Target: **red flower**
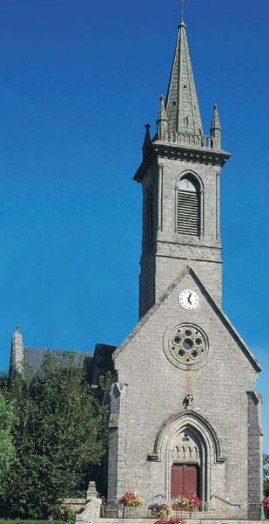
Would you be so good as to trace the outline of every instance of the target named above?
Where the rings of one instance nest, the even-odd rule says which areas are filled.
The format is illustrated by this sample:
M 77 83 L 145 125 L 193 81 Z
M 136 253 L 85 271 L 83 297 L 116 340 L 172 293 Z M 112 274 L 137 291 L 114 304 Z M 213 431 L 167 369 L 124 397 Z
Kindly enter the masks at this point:
M 262 507 L 265 509 L 269 509 L 269 497 L 264 497 L 261 503 Z
M 124 506 L 133 507 L 138 507 L 144 503 L 144 499 L 140 496 L 136 494 L 137 493 L 131 491 L 127 491 L 118 502 L 119 504 L 123 504 Z
M 184 520 L 180 517 L 169 517 L 171 518 L 167 518 L 161 519 L 155 522 L 154 524 L 184 524 Z

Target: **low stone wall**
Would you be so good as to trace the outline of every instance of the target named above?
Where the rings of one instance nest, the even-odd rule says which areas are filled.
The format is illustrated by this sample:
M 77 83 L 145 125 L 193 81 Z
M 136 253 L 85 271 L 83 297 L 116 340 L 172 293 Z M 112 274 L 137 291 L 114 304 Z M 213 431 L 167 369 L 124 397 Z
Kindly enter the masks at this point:
M 74 511 L 78 511 L 76 517 L 75 524 L 146 524 L 153 524 L 159 519 L 145 518 L 121 518 L 110 518 L 100 517 L 100 512 L 102 500 L 96 491 L 96 487 L 94 482 L 90 482 L 87 493 L 87 499 L 64 499 L 66 506 L 72 507 Z M 186 523 L 187 524 L 261 524 L 261 520 L 246 520 L 231 518 L 233 519 L 228 519 L 221 515 L 210 515 L 209 512 L 198 511 L 192 515 L 188 513 L 189 517 L 181 515 Z M 82 506 L 83 510 L 79 510 Z
M 61 505 L 62 507 L 74 512 L 74 513 L 78 513 L 84 509 L 87 501 L 87 499 L 75 498 L 64 498 L 66 499 L 61 499 Z

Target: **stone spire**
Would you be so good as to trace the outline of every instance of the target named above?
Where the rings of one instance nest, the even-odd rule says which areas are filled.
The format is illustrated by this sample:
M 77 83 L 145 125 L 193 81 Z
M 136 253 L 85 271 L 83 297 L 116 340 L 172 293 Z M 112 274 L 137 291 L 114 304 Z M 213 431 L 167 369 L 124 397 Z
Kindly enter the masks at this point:
M 23 339 L 22 335 L 19 330 L 19 325 L 17 324 L 15 331 L 12 337 L 11 348 L 11 350 L 10 371 L 12 375 L 16 374 L 18 372 L 22 374 L 23 370 L 24 350 Z
M 168 128 L 168 123 L 165 105 L 165 100 L 164 96 L 160 96 L 160 104 L 157 122 L 157 129 L 158 139 L 161 140 L 166 140 L 166 135 Z
M 148 153 L 149 149 L 151 145 L 150 126 L 151 128 L 150 124 L 145 124 L 145 133 L 143 145 L 142 149 L 143 153 L 143 158 L 145 159 Z
M 213 141 L 213 147 L 216 149 L 221 149 L 221 127 L 220 122 L 218 109 L 218 105 L 216 103 L 214 106 L 214 110 L 212 120 L 210 131 L 211 136 Z
M 203 135 L 202 125 L 198 101 L 192 68 L 187 39 L 185 22 L 181 21 L 179 28 L 176 49 L 170 79 L 168 90 L 166 109 L 168 121 L 168 130 L 174 132 L 189 133 L 195 135 Z

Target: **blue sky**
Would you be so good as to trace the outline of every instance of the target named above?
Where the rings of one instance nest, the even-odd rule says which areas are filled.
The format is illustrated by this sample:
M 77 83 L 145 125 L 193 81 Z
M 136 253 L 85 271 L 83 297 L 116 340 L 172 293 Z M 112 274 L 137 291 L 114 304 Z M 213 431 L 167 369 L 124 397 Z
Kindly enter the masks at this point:
M 26 345 L 91 351 L 97 342 L 119 344 L 136 324 L 141 225 L 141 188 L 131 179 L 141 159 L 140 152 L 145 122 L 155 125 L 159 96 L 166 91 L 180 13 L 176 1 L 156 0 L 129 2 L 121 0 L 92 2 L 88 0 L 8 0 L 0 3 L 0 240 L 1 244 L 0 271 L 0 366 L 7 370 L 11 336 L 18 321 Z M 268 264 L 269 252 L 268 232 L 269 154 L 269 47 L 268 30 L 269 0 L 260 0 L 256 10 L 251 0 L 225 2 L 189 0 L 186 18 L 188 35 L 204 127 L 208 131 L 214 102 L 219 102 L 223 134 L 223 147 L 233 154 L 222 175 L 223 308 L 265 369 L 258 386 L 264 397 L 265 448 L 269 453 L 269 395 L 268 388 L 269 364 L 268 304 L 269 288 Z

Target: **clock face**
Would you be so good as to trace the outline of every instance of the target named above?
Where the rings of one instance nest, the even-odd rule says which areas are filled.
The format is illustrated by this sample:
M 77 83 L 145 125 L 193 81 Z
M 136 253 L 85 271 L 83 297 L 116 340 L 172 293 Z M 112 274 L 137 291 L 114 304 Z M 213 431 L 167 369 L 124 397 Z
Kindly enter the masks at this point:
M 182 308 L 183 308 L 187 310 L 192 310 L 198 307 L 199 305 L 199 298 L 196 292 L 189 289 L 185 289 L 180 293 L 179 298 L 179 302 Z

